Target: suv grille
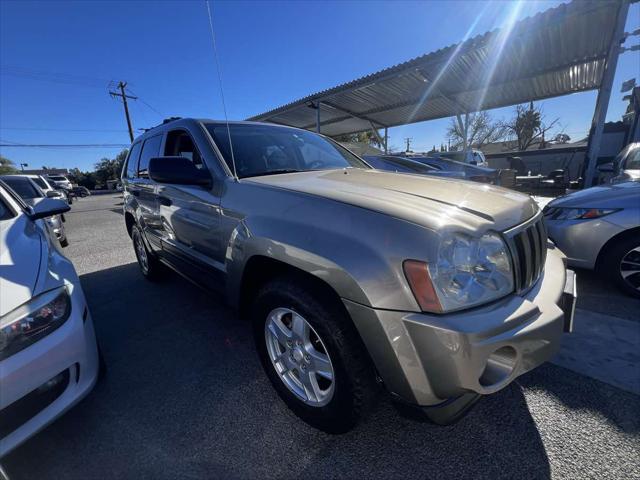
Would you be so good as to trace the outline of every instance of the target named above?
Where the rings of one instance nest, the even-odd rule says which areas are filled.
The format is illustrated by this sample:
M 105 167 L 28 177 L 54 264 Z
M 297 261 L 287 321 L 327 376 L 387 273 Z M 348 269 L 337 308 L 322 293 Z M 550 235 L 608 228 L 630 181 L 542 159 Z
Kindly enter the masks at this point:
M 521 293 L 530 289 L 538 280 L 544 268 L 547 252 L 547 233 L 541 214 L 537 216 L 525 223 L 509 231 L 505 232 L 512 254 L 515 276 L 514 274 L 516 292 Z

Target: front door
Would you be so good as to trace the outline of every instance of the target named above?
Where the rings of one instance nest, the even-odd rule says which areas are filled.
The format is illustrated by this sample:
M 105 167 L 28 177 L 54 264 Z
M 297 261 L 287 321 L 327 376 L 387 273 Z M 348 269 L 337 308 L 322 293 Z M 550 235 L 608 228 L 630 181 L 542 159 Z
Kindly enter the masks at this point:
M 180 263 L 179 268 L 186 269 L 188 275 L 211 288 L 219 289 L 223 288 L 224 268 L 224 259 L 222 255 L 220 243 L 220 196 L 216 188 L 220 183 L 213 172 L 210 172 L 214 181 L 212 188 L 188 185 L 158 185 L 157 196 L 158 200 L 163 252 L 171 263 Z M 207 169 L 198 147 L 187 129 L 179 129 L 168 132 L 163 156 L 181 156 L 190 159 L 198 169 Z

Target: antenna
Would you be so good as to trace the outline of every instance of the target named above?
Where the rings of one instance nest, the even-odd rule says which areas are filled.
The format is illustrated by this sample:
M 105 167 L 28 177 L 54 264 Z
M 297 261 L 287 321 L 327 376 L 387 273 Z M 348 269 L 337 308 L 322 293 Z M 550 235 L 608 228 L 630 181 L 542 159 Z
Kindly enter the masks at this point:
M 212 42 L 215 62 L 220 88 L 222 103 L 225 119 L 227 131 L 234 177 L 236 181 L 239 181 L 237 174 L 234 153 L 231 136 L 224 95 L 221 69 L 219 63 L 216 44 L 213 22 L 209 1 L 210 0 L 205 0 L 207 9 Z

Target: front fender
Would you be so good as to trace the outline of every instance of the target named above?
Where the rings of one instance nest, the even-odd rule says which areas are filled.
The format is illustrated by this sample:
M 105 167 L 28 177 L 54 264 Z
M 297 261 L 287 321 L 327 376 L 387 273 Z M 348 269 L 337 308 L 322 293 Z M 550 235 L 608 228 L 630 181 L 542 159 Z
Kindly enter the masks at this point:
M 248 261 L 258 255 L 282 262 L 308 273 L 327 283 L 342 298 L 370 307 L 409 311 L 420 311 L 418 306 L 405 280 L 402 265 L 409 252 L 421 250 L 423 255 L 426 250 L 428 231 L 413 224 L 377 214 L 360 210 L 355 216 L 350 213 L 334 216 L 331 221 L 318 219 L 310 223 L 306 216 L 273 217 L 269 216 L 245 217 L 232 232 L 226 251 L 227 291 L 231 305 L 239 305 L 243 273 Z

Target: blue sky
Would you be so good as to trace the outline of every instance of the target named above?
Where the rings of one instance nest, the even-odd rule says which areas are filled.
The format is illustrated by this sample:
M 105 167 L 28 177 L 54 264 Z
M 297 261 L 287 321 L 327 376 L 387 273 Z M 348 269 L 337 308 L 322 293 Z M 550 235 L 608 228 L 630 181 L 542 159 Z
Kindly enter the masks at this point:
M 109 81 L 125 80 L 140 100 L 130 103 L 134 128 L 150 127 L 169 115 L 222 118 L 223 114 L 204 1 L 36 2 L 1 0 L 0 5 L 0 139 L 6 142 L 37 144 L 129 143 L 121 104 L 107 94 Z M 212 5 L 229 119 L 242 119 L 307 95 L 460 41 L 472 27 L 471 36 L 502 26 L 514 5 L 510 1 L 340 2 L 227 2 L 213 1 Z M 89 169 L 103 156 L 113 157 L 119 149 L 33 149 L 0 147 L 0 154 L 33 167 L 50 166 Z M 543 106 L 548 118 L 560 117 L 561 124 L 574 140 L 587 135 L 596 99 L 595 91 L 543 101 Z M 390 145 L 401 147 L 404 137 L 412 137 L 414 149 L 426 149 L 445 140 L 446 119 L 390 129 Z M 621 82 L 636 76 L 640 84 L 640 52 L 628 52 L 620 57 L 608 119 L 618 121 L 626 106 L 619 91 Z M 524 3 L 519 17 L 528 16 L 562 3 L 554 0 Z M 626 31 L 640 27 L 640 3 L 632 4 Z M 498 118 L 509 118 L 512 107 L 491 112 Z M 627 43 L 638 43 L 636 37 Z

